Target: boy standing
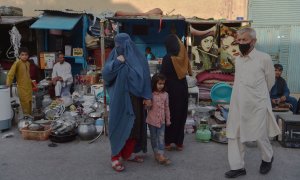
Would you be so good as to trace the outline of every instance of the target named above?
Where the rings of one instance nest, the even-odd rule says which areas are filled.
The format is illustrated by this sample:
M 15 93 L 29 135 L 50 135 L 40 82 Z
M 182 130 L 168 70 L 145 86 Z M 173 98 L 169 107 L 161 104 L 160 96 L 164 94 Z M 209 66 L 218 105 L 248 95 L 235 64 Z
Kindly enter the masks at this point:
M 9 71 L 7 76 L 6 85 L 11 86 L 12 82 L 16 76 L 18 94 L 20 99 L 20 103 L 24 114 L 26 114 L 30 115 L 32 111 L 31 106 L 32 108 L 32 82 L 30 76 L 30 64 L 28 61 L 29 56 L 29 52 L 27 48 L 20 48 L 19 51 L 19 59 L 16 60 Z

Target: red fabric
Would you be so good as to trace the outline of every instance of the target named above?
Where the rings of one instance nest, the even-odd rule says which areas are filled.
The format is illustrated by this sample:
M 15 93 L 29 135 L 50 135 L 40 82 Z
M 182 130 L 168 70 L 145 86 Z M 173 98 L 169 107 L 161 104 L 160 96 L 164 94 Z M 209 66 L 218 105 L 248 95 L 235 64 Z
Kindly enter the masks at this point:
M 205 71 L 200 73 L 196 76 L 197 82 L 198 83 L 200 83 L 206 80 L 211 80 L 213 79 L 223 81 L 234 81 L 234 76 L 229 74 L 216 73 L 212 73 Z
M 39 82 L 39 69 L 34 63 L 30 62 L 30 76 L 32 80 L 37 80 L 35 81 Z M 14 61 L 10 61 L 0 60 L 0 64 L 4 70 L 10 70 L 11 66 L 13 65 Z
M 102 62 L 101 53 L 101 49 L 96 49 L 94 50 L 93 51 L 93 56 L 95 59 L 95 60 L 94 64 L 98 67 L 102 67 Z M 112 49 L 108 48 L 105 48 L 105 58 L 104 63 L 105 61 L 109 56 Z
M 159 28 L 158 32 L 160 33 L 162 28 L 162 17 L 161 15 L 160 20 Z
M 126 160 L 130 157 L 133 152 L 135 147 L 136 141 L 136 140 L 131 138 L 127 140 L 126 143 L 123 148 L 119 153 L 118 155 L 114 156 L 113 155 L 111 159 L 112 161 L 119 160 L 120 156 L 121 157 Z

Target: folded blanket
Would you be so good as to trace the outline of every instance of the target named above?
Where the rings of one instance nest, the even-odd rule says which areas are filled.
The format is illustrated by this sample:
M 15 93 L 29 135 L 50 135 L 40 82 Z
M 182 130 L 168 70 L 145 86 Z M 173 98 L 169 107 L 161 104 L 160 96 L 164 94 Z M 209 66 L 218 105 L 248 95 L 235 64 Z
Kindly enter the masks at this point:
M 211 80 L 228 81 L 234 81 L 234 76 L 230 74 L 216 73 L 211 73 L 207 71 L 206 71 L 199 73 L 196 77 L 198 83 L 201 83 L 206 80 Z

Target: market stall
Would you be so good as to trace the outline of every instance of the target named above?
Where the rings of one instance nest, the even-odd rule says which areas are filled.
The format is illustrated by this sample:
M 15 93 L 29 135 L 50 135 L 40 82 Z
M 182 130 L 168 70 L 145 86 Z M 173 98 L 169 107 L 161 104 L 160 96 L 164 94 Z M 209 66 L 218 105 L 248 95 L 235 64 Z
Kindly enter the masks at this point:
M 25 39 L 31 39 L 31 45 L 37 48 L 30 51 L 37 52 L 36 63 L 42 72 L 43 80 L 40 81 L 34 78 L 33 85 L 32 116 L 20 116 L 8 122 L 16 122 L 24 139 L 43 140 L 47 140 L 50 136 L 50 139 L 56 142 L 64 142 L 73 140 L 78 135 L 84 140 L 89 140 L 102 133 L 102 128 L 96 128 L 95 123 L 100 127 L 103 127 L 104 108 L 105 96 L 103 93 L 103 86 L 100 80 L 100 67 L 97 67 L 95 63 L 88 64 L 87 60 L 89 55 L 86 47 L 85 40 L 89 27 L 88 15 L 82 12 L 68 11 L 42 10 L 44 12 L 36 22 L 34 18 L 18 17 L 5 17 L 1 19 L 1 31 L 7 30 L 11 35 L 10 40 L 18 35 L 15 29 L 9 31 L 8 27 L 13 26 L 20 23 L 20 29 L 24 28 L 21 23 L 27 25 L 26 30 L 21 32 L 23 38 L 24 31 L 26 37 L 21 39 L 22 46 Z M 71 64 L 74 81 L 73 86 L 71 91 L 72 95 L 65 95 L 58 99 L 51 98 L 52 80 L 51 73 L 58 56 L 58 51 L 63 51 L 65 54 L 65 60 Z M 15 57 L 19 46 L 14 47 L 14 43 L 10 45 L 12 50 L 5 50 L 7 56 L 11 54 Z M 1 83 L 5 84 L 6 79 L 4 70 L 1 67 Z M 12 95 L 18 96 L 16 87 L 11 90 Z M 4 38 L 4 42 L 9 41 L 9 36 Z M 5 29 L 2 29 L 2 24 L 4 24 Z M 34 71 L 34 75 L 40 74 Z M 16 116 L 17 107 L 15 111 L 14 116 Z M 3 47 L 1 43 L 1 53 Z M 0 129 L 2 130 L 3 121 Z M 34 39 L 32 34 L 36 35 Z M 100 46 L 95 48 L 100 49 Z
M 5 130 L 11 128 L 14 124 L 14 119 L 18 119 L 19 103 L 20 103 L 16 89 L 16 84 L 13 85 L 12 90 L 6 86 L 6 82 L 7 74 L 9 70 L 18 57 L 18 51 L 21 46 L 26 46 L 30 51 L 30 78 L 38 82 L 39 78 L 39 73 L 35 56 L 36 46 L 35 48 L 36 38 L 35 33 L 28 27 L 35 21 L 35 17 L 26 17 L 22 16 L 22 9 L 14 7 L 5 7 L 1 6 L 0 11 L 0 70 L 1 102 L 0 115 L 1 113 L 0 122 L 0 131 Z M 10 94 L 14 95 L 10 98 Z M 15 112 L 13 114 L 12 110 Z
M 129 34 L 132 40 L 137 46 L 140 51 L 144 54 L 148 61 L 150 69 L 150 73 L 153 75 L 154 73 L 158 72 L 161 61 L 163 57 L 166 53 L 164 45 L 164 42 L 168 34 L 174 33 L 177 34 L 179 38 L 185 40 L 186 29 L 186 25 L 185 18 L 179 15 L 162 15 L 159 10 L 156 14 L 148 14 L 146 13 L 134 15 L 134 13 L 123 13 L 120 15 L 110 18 L 109 19 L 117 23 L 117 28 L 119 33 L 125 33 Z M 150 49 L 151 56 L 148 56 L 147 49 Z
M 226 131 L 226 123 L 234 78 L 234 60 L 239 54 L 239 49 L 237 44 L 235 43 L 236 31 L 243 26 L 250 26 L 251 21 L 237 20 L 205 20 L 197 18 L 186 19 L 188 29 L 187 42 L 187 46 L 194 76 L 193 78 L 188 78 L 189 94 L 189 115 L 187 121 L 187 132 L 196 132 L 197 139 L 207 141 L 209 135 L 214 140 L 223 143 L 227 142 L 225 131 Z
M 3 73 L 0 78 L 0 84 L 5 84 L 6 77 L 5 75 L 11 66 L 18 56 L 18 48 L 21 46 L 26 47 L 30 50 L 31 60 L 31 64 L 30 66 L 31 70 L 30 74 L 32 79 L 39 81 L 37 63 L 35 56 L 36 46 L 36 36 L 34 32 L 28 27 L 37 19 L 33 17 L 15 16 L 0 16 L 0 40 L 1 38 L 0 45 L 0 66 L 2 66 L 2 71 Z

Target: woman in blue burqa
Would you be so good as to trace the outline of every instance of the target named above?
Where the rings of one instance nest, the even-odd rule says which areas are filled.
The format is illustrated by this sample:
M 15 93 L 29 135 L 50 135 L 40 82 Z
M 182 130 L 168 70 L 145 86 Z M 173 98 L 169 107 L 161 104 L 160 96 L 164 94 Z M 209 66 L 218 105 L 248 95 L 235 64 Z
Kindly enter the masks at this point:
M 144 55 L 138 50 L 136 46 L 130 38 L 128 34 L 124 33 L 118 33 L 115 38 L 115 46 L 108 58 L 103 70 L 102 75 L 110 97 L 110 104 L 109 123 L 108 128 L 112 154 L 112 168 L 119 172 L 124 170 L 124 167 L 120 159 L 137 162 L 143 162 L 143 158 L 134 154 L 135 149 L 138 145 L 141 150 L 145 150 L 147 145 L 146 137 L 145 114 L 145 107 L 150 108 L 152 95 L 151 90 L 151 79 L 147 61 Z

